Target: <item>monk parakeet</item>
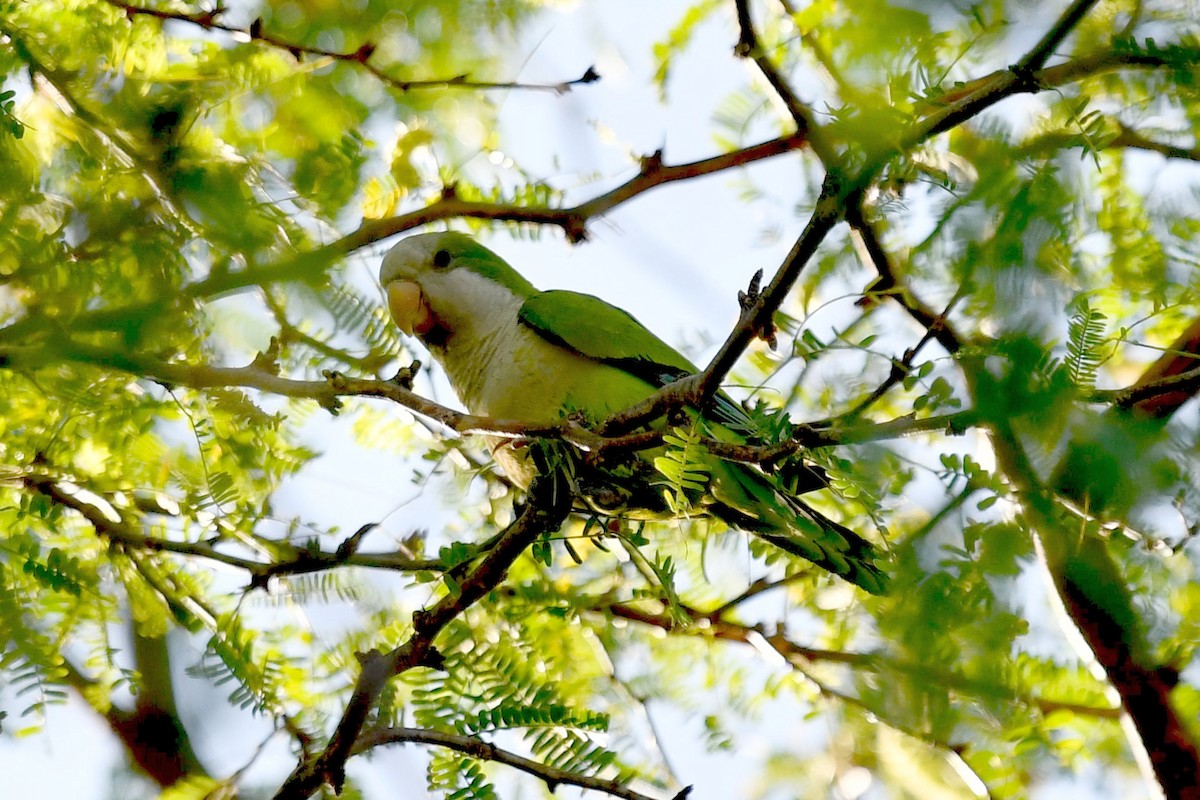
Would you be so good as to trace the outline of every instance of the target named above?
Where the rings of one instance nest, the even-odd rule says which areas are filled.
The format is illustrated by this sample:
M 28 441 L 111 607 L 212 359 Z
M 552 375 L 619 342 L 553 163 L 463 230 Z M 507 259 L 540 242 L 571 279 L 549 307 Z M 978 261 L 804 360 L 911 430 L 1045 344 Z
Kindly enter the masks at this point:
M 444 369 L 457 396 L 472 414 L 551 425 L 574 413 L 593 424 L 644 399 L 667 383 L 699 370 L 625 311 L 591 295 L 562 290 L 540 291 L 497 255 L 462 233 L 448 232 L 410 236 L 397 243 L 383 258 L 380 276 L 393 320 L 404 333 L 418 338 Z M 707 513 L 814 563 L 876 594 L 883 591 L 886 576 L 875 563 L 881 556 L 869 542 L 796 499 L 794 493 L 823 487 L 819 472 L 809 471 L 805 486 L 749 465 L 719 459 L 698 447 L 699 469 L 692 475 L 703 479 L 703 488 L 691 487 L 692 512 Z M 614 464 L 574 472 L 575 492 L 590 511 L 609 516 L 637 519 L 661 518 L 683 513 L 664 493 L 665 479 L 653 464 L 666 450 L 627 454 Z M 725 441 L 741 441 L 751 419 L 745 410 L 722 392 L 705 412 L 690 414 L 703 435 Z M 496 437 L 488 439 L 495 460 L 517 485 L 527 489 L 536 471 L 526 442 Z

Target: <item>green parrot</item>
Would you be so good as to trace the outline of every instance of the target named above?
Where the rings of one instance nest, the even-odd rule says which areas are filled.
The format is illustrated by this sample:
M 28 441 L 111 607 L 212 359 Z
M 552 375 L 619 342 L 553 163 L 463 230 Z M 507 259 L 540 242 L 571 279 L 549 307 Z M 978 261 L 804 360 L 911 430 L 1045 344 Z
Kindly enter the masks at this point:
M 648 397 L 659 388 L 699 369 L 626 312 L 594 296 L 563 290 L 539 291 L 500 257 L 465 234 L 444 232 L 415 235 L 401 240 L 383 258 L 379 277 L 394 321 L 405 334 L 417 337 L 444 369 L 458 398 L 472 414 L 541 424 L 555 424 L 573 413 L 595 423 Z M 887 576 L 876 563 L 883 557 L 871 543 L 798 500 L 794 494 L 825 487 L 821 473 L 804 467 L 799 482 L 744 464 L 722 460 L 700 449 L 705 485 L 687 511 L 710 514 L 877 594 L 883 592 Z M 639 519 L 666 518 L 684 513 L 663 491 L 664 477 L 653 465 L 666 449 L 626 455 L 611 465 L 574 471 L 574 490 L 587 509 L 606 516 Z M 708 411 L 690 414 L 704 435 L 727 442 L 745 441 L 742 433 L 750 421 L 746 410 L 720 392 Z M 488 436 L 493 458 L 518 487 L 528 488 L 536 469 L 526 440 Z

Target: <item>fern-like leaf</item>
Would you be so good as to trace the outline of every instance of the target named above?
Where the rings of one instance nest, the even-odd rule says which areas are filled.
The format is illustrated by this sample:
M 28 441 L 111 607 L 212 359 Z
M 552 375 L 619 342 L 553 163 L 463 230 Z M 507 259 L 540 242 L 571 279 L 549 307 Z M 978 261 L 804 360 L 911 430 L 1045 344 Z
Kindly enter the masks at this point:
M 434 791 L 440 791 L 447 800 L 496 800 L 497 794 L 484 773 L 480 762 L 475 759 L 453 751 L 439 751 L 431 757 L 427 773 L 429 788 Z
M 664 442 L 667 448 L 664 454 L 654 459 L 654 466 L 667 480 L 658 482 L 664 489 L 664 498 L 674 514 L 687 514 L 692 508 L 692 499 L 689 495 L 705 492 L 709 482 L 711 467 L 708 462 L 708 452 L 701 442 L 699 428 L 695 424 L 689 428 L 675 427 L 673 433 L 664 435 Z
M 279 708 L 278 685 L 281 679 L 282 665 L 270 656 L 256 653 L 254 635 L 246 631 L 234 615 L 225 615 L 210 639 L 203 658 L 196 666 L 189 668 L 189 674 L 213 680 L 217 685 L 232 682 L 236 684 L 229 698 L 230 702 L 241 708 L 252 708 L 255 712 L 266 713 Z
M 1077 308 L 1069 323 L 1067 348 L 1068 352 L 1065 364 L 1072 383 L 1081 388 L 1091 388 L 1094 384 L 1099 366 L 1106 358 L 1101 351 L 1107 340 L 1104 332 L 1107 319 L 1105 315 L 1092 309 L 1085 299 L 1078 303 Z

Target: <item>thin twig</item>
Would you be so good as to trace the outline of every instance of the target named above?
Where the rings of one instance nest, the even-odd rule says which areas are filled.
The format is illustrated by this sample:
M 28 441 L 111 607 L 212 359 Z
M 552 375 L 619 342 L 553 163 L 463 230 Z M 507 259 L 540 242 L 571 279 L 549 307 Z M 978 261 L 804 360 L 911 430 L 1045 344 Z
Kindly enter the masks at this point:
M 458 75 L 447 78 L 431 79 L 403 79 L 390 75 L 369 62 L 378 47 L 374 42 L 365 41 L 353 51 L 338 51 L 292 42 L 264 30 L 261 19 L 257 19 L 246 29 L 220 22 L 221 10 L 210 10 L 195 12 L 173 12 L 141 6 L 121 0 L 103 0 L 108 4 L 122 10 L 131 21 L 140 16 L 190 24 L 208 31 L 217 31 L 228 34 L 241 41 L 253 42 L 285 51 L 298 60 L 306 55 L 357 64 L 384 83 L 402 92 L 427 89 L 508 90 L 540 91 L 561 94 L 568 92 L 575 86 L 599 81 L 600 77 L 591 67 L 579 78 L 553 83 L 528 83 L 472 80 L 468 75 Z
M 672 632 L 754 646 L 756 641 L 765 641 L 792 665 L 802 662 L 839 664 L 862 670 L 877 672 L 889 670 L 917 675 L 951 689 L 999 698 L 1008 698 L 1037 709 L 1045 713 L 1068 708 L 1079 715 L 1107 719 L 1118 719 L 1123 712 L 1120 707 L 1097 706 L 1024 695 L 1011 687 L 998 686 L 926 664 L 906 662 L 883 654 L 813 648 L 797 643 L 779 629 L 771 633 L 762 624 L 748 625 L 733 621 L 723 616 L 682 605 L 681 609 L 692 622 L 686 627 L 679 626 L 670 614 L 648 611 L 636 605 L 613 602 L 589 610 Z M 868 709 L 879 715 L 880 709 Z
M 796 127 L 798 134 L 810 139 L 814 153 L 827 168 L 837 160 L 837 154 L 825 143 L 809 107 L 799 97 L 797 93 L 765 51 L 754 27 L 749 0 L 735 0 L 736 15 L 738 26 L 738 39 L 733 50 L 736 56 L 750 60 L 770 86 L 784 106 Z
M 654 800 L 649 796 L 630 789 L 617 780 L 592 777 L 547 765 L 500 748 L 477 737 L 418 728 L 390 727 L 363 731 L 352 752 L 356 755 L 382 745 L 413 743 L 434 745 L 447 748 L 484 761 L 491 761 L 518 769 L 543 781 L 550 792 L 554 793 L 559 785 L 568 785 L 605 793 L 626 800 Z
M 1054 49 L 1066 38 L 1098 0 L 1074 0 L 1055 23 L 1049 28 L 1040 41 L 1017 62 L 1013 69 L 1018 72 L 1028 72 L 1040 69 L 1053 54 Z
M 443 571 L 445 567 L 440 560 L 411 558 L 400 553 L 356 553 L 342 554 L 275 541 L 270 542 L 271 547 L 286 554 L 278 560 L 265 562 L 233 555 L 222 551 L 209 541 L 177 541 L 144 534 L 124 518 L 116 504 L 93 492 L 86 493 L 105 500 L 110 509 L 104 509 L 87 500 L 65 482 L 42 473 L 29 473 L 20 478 L 24 486 L 81 515 L 105 539 L 131 549 L 152 552 L 164 552 L 210 560 L 243 570 L 252 576 L 252 585 L 264 584 L 270 577 L 318 572 L 340 566 L 353 566 L 405 571 Z

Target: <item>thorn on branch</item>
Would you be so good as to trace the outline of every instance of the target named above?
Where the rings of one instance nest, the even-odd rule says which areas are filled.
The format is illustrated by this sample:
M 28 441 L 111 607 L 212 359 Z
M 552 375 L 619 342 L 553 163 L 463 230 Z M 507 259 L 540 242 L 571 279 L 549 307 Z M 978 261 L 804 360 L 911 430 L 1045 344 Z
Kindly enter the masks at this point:
M 640 159 L 640 169 L 642 175 L 649 176 L 661 170 L 664 163 L 664 152 L 661 147 L 651 154 Z
M 586 216 L 579 214 L 572 214 L 565 221 L 562 226 L 565 235 L 569 243 L 574 244 L 578 244 L 587 240 L 588 236 L 586 225 Z
M 594 65 L 588 67 L 584 74 L 570 83 L 573 84 L 588 84 L 600 81 L 601 77 Z
M 347 377 L 338 371 L 326 370 L 321 373 L 326 380 L 331 390 L 335 394 L 345 390 L 347 385 Z M 341 399 L 335 396 L 332 396 L 327 398 L 323 398 L 318 401 L 322 407 L 335 416 L 338 414 L 343 406 Z
M 431 645 L 420 661 L 420 665 L 432 669 L 442 671 L 446 670 L 446 660 L 444 655 L 433 646 Z
M 280 367 L 278 362 L 280 354 L 281 342 L 278 337 L 272 336 L 269 341 L 267 348 L 256 355 L 251 364 L 252 368 L 257 369 L 272 375 L 280 375 Z
M 341 543 L 339 545 L 336 550 L 336 555 L 338 559 L 344 560 L 355 554 L 358 550 L 366 534 L 378 526 L 379 522 L 371 522 L 363 525 L 353 534 Z
M 762 296 L 761 291 L 761 283 L 764 273 L 760 268 L 754 274 L 746 291 L 739 291 L 738 300 L 742 315 L 744 320 L 754 320 Z M 773 320 L 768 318 L 764 320 L 758 320 L 754 322 L 754 328 L 752 332 L 755 337 L 764 340 L 773 351 L 777 348 L 777 330 Z
M 568 93 L 574 86 L 592 83 L 600 80 L 601 77 L 593 65 L 588 67 L 581 77 L 572 80 L 564 81 L 558 84 L 552 86 L 555 92 L 560 95 Z
M 256 572 L 251 574 L 249 583 L 247 587 L 247 591 L 251 591 L 259 589 L 269 593 L 269 583 L 273 576 L 270 572 Z
M 451 201 L 457 199 L 458 196 L 456 183 L 449 183 L 444 185 L 440 193 L 440 199 L 443 201 Z
M 369 41 L 363 43 L 350 57 L 351 60 L 365 65 L 377 48 L 377 44 Z
M 408 366 L 402 367 L 396 373 L 389 381 L 407 390 L 412 390 L 413 386 L 413 381 L 422 366 L 420 360 L 413 360 Z

